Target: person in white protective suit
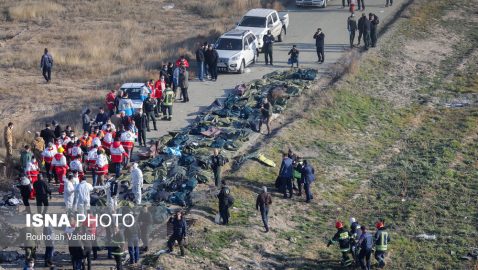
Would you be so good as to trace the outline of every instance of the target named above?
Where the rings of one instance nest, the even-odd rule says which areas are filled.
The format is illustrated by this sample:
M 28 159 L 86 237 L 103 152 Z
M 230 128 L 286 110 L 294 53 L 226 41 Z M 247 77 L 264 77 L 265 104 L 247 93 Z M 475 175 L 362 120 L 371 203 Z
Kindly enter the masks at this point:
M 131 169 L 131 177 L 132 191 L 135 197 L 134 202 L 137 204 L 141 204 L 141 199 L 143 183 L 143 176 L 142 171 L 138 168 L 138 164 L 137 163 L 133 163 L 133 165 Z
M 109 179 L 108 180 L 104 185 L 100 186 L 94 186 L 94 189 L 98 189 L 103 190 L 107 196 L 106 204 L 112 213 L 115 213 L 117 208 L 118 200 L 119 189 L 119 185 L 115 178 L 113 177 Z
M 68 176 L 63 178 L 64 184 L 64 194 L 63 192 L 64 201 L 67 212 L 71 212 L 73 209 L 74 198 L 75 192 L 75 187 L 73 183 L 74 179 L 72 178 L 74 178 L 73 174 L 69 174 Z
M 79 214 L 81 214 L 86 215 L 88 210 L 90 209 L 90 194 L 93 190 L 93 186 L 86 181 L 84 178 L 76 187 L 75 189 L 75 193 L 73 206 L 73 210 Z

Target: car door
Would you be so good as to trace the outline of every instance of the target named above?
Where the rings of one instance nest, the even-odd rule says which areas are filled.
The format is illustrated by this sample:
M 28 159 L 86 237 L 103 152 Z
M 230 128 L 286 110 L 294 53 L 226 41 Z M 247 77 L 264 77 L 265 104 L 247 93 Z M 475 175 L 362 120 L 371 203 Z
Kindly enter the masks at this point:
M 280 35 L 281 31 L 281 23 L 279 18 L 277 12 L 273 12 L 271 15 L 273 20 L 273 35 L 276 37 Z
M 243 40 L 243 51 L 245 63 L 247 65 L 252 62 L 253 56 L 254 58 L 254 53 L 252 49 L 252 46 L 250 46 L 249 39 L 249 35 L 246 35 Z

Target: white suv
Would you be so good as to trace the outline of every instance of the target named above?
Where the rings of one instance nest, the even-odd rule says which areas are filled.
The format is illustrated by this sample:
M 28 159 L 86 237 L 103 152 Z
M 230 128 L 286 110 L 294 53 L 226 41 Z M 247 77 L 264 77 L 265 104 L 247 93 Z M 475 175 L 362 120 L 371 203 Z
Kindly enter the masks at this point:
M 216 42 L 215 47 L 218 53 L 219 57 L 218 65 L 217 66 L 219 71 L 226 72 L 231 72 L 244 73 L 244 69 L 249 65 L 256 62 L 258 43 L 257 45 L 257 40 L 253 33 L 249 30 L 238 30 L 234 29 L 222 35 Z

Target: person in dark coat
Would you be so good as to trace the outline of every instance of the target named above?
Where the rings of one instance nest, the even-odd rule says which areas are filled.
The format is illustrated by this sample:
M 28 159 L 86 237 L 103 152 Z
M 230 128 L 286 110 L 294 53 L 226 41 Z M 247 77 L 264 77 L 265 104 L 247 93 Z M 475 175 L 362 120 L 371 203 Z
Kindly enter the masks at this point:
M 92 133 L 91 132 L 91 123 L 92 123 L 91 119 L 89 115 L 91 111 L 89 110 L 91 109 L 86 109 L 82 116 L 82 127 L 84 132 Z
M 51 199 L 51 191 L 48 185 L 43 179 L 43 175 L 39 173 L 38 178 L 38 179 L 33 185 L 36 194 L 36 198 L 37 212 L 40 213 L 45 214 L 47 211 L 49 203 L 48 198 L 49 196 Z
M 122 270 L 123 268 L 122 260 L 124 255 L 124 250 L 125 240 L 124 235 L 120 229 L 119 231 L 119 227 L 114 227 L 114 233 L 111 239 L 110 253 L 113 257 L 115 261 L 117 270 Z
M 272 203 L 272 199 L 270 194 L 267 191 L 267 187 L 264 186 L 262 191 L 258 196 L 256 200 L 256 210 L 260 210 L 263 223 L 265 230 L 266 233 L 269 232 L 268 217 L 269 211 L 269 207 Z
M 371 47 L 376 47 L 376 45 L 378 37 L 378 29 L 379 19 L 375 14 L 371 13 L 369 13 L 369 18 L 371 26 L 370 31 Z
M 361 40 L 363 35 L 364 25 L 364 21 L 366 18 L 366 17 L 365 13 L 362 13 L 362 15 L 359 19 L 358 21 L 357 28 L 359 33 L 357 46 L 360 45 Z M 365 39 L 364 37 L 364 41 L 365 43 Z
M 135 221 L 131 227 L 126 227 L 124 233 L 126 242 L 128 243 L 128 251 L 130 256 L 129 263 L 129 264 L 133 264 L 138 263 L 139 259 L 139 246 L 140 232 L 138 224 Z
M 83 266 L 84 252 L 82 243 L 79 237 L 69 237 L 68 240 L 68 249 L 70 254 L 71 260 L 73 266 L 73 270 L 82 270 Z M 79 236 L 81 233 L 81 228 L 75 228 L 73 232 L 67 234 L 75 235 Z M 75 220 L 74 222 L 69 224 L 74 224 Z
M 148 128 L 148 119 L 147 114 L 143 113 L 142 109 L 138 109 L 134 116 L 134 119 L 135 125 L 138 130 L 138 142 L 140 146 L 146 146 L 146 131 Z
M 267 98 L 264 98 L 261 105 L 260 109 L 261 115 L 261 119 L 259 123 L 258 132 L 261 133 L 261 129 L 263 124 L 266 124 L 267 130 L 267 135 L 270 135 L 271 130 L 270 127 L 271 120 L 273 112 L 272 104 L 269 102 Z
M 358 10 L 356 11 L 365 10 L 365 7 L 364 0 L 357 0 L 358 6 Z
M 275 38 L 274 37 L 271 33 L 271 30 L 268 30 L 267 35 L 264 35 L 263 40 L 263 49 L 265 60 L 266 65 L 268 65 L 270 61 L 270 66 L 271 65 L 273 65 L 273 43 L 275 42 Z
M 221 217 L 223 226 L 224 225 L 228 225 L 230 216 L 229 209 L 233 204 L 234 203 L 234 199 L 230 193 L 230 189 L 225 185 L 224 181 L 223 181 L 221 190 L 217 196 L 219 201 L 219 213 Z
M 44 77 L 47 83 L 49 83 L 51 80 L 51 72 L 53 65 L 53 58 L 51 54 L 49 53 L 47 48 L 44 49 L 44 54 L 42 55 L 41 60 L 40 66 L 42 70 L 43 77 Z
M 318 28 L 316 32 L 313 37 L 316 41 L 316 49 L 319 63 L 323 63 L 325 59 L 324 54 L 324 44 L 325 36 L 321 28 Z
M 140 230 L 140 234 L 141 240 L 143 244 L 141 250 L 145 252 L 147 252 L 149 247 L 149 240 L 151 231 L 151 227 L 153 223 L 153 218 L 151 213 L 146 205 L 143 205 L 143 208 L 142 208 L 138 217 L 139 221 Z
M 215 148 L 213 151 L 213 155 L 211 157 L 211 170 L 212 168 L 214 174 L 215 186 L 219 188 L 220 188 L 221 182 L 221 174 L 222 166 L 226 165 L 227 160 L 224 156 L 219 153 L 219 149 Z
M 347 28 L 349 32 L 350 47 L 353 48 L 355 36 L 355 34 L 357 30 L 357 23 L 355 19 L 353 12 L 348 18 L 347 23 Z
M 186 238 L 187 232 L 187 225 L 185 220 L 184 220 L 181 212 L 177 212 L 174 217 L 167 221 L 173 225 L 173 233 L 170 237 L 167 243 L 168 247 L 168 251 L 169 253 L 173 251 L 173 247 L 175 242 L 177 241 L 180 248 L 181 253 L 181 257 L 185 255 L 184 248 L 184 239 Z
M 205 60 L 209 67 L 209 72 L 211 76 L 211 80 L 216 81 L 217 79 L 217 65 L 219 58 L 219 56 L 216 50 L 211 43 L 208 45 L 208 49 L 205 53 Z
M 360 264 L 362 270 L 371 270 L 371 257 L 373 245 L 373 239 L 372 235 L 368 232 L 367 231 L 365 226 L 361 226 L 361 233 L 360 237 L 358 241 L 358 246 L 360 247 L 360 251 L 358 257 Z
M 370 37 L 371 31 L 371 23 L 369 19 L 367 18 L 365 14 L 362 15 L 363 21 L 363 33 L 364 47 L 367 51 L 371 44 L 371 35 Z
M 157 126 L 155 114 L 155 109 L 157 105 L 157 103 L 156 99 L 152 98 L 151 99 L 151 94 L 148 94 L 148 96 L 143 105 L 145 113 L 148 119 L 147 123 L 147 129 L 149 133 L 150 129 L 149 121 L 152 121 L 153 123 L 154 130 L 157 130 Z
M 40 134 L 40 138 L 41 136 L 45 142 L 45 145 L 48 145 L 49 142 L 54 143 L 54 139 L 56 138 L 56 135 L 52 129 L 51 130 L 50 124 L 47 123 L 45 129 L 41 130 Z
M 186 68 L 184 64 L 182 62 L 179 74 L 179 87 L 180 87 L 183 98 L 183 103 L 189 102 L 188 90 L 189 84 L 189 73 Z
M 54 132 L 55 138 L 59 138 L 60 137 L 63 130 L 59 123 L 53 119 L 52 124 L 54 127 Z
M 306 195 L 306 202 L 309 203 L 313 198 L 313 196 L 311 192 L 311 185 L 312 183 L 315 179 L 315 172 L 311 165 L 309 164 L 307 160 L 304 160 L 303 164 L 302 173 L 301 177 L 304 184 L 304 188 Z
M 284 152 L 283 157 L 283 158 L 279 172 L 279 176 L 281 180 L 281 187 L 283 194 L 284 198 L 292 198 L 293 192 L 293 187 L 292 183 L 293 175 L 293 160 L 285 153 Z M 289 196 L 287 196 L 287 191 L 289 192 Z
M 102 126 L 106 124 L 109 118 L 108 114 L 106 113 L 102 107 L 99 108 L 99 113 L 96 115 L 94 123 L 99 127 L 102 128 Z
M 167 77 L 165 77 L 166 81 L 167 87 L 173 88 L 173 80 L 174 66 L 172 62 L 168 62 L 167 67 Z
M 31 186 L 31 182 L 29 178 L 25 176 L 22 176 L 19 184 L 17 187 L 19 188 L 23 203 L 26 209 L 24 210 L 28 213 L 32 213 L 31 212 L 29 201 L 30 195 L 32 190 Z
M 201 81 L 204 81 L 204 65 L 205 59 L 204 50 L 204 46 L 203 44 L 199 44 L 198 48 L 196 51 L 197 72 L 198 79 Z

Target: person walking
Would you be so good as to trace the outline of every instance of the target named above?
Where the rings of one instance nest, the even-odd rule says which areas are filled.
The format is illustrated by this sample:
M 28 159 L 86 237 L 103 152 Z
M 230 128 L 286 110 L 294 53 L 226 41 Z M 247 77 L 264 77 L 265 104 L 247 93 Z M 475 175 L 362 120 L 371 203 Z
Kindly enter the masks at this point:
M 151 227 L 153 223 L 153 218 L 151 213 L 148 209 L 147 205 L 143 205 L 143 206 L 138 217 L 140 230 L 140 236 L 142 243 L 141 251 L 146 252 L 148 251 L 149 245 L 149 240 L 151 231 Z
M 385 258 L 388 247 L 388 243 L 390 242 L 390 237 L 385 227 L 384 222 L 380 221 L 379 220 L 376 224 L 377 231 L 376 232 L 373 239 L 375 244 L 375 259 L 377 260 L 379 268 L 383 268 L 385 265 Z
M 273 64 L 273 43 L 275 42 L 275 38 L 274 37 L 271 33 L 271 30 L 268 30 L 266 35 L 263 36 L 263 47 L 262 49 L 264 53 L 265 61 L 265 63 L 267 66 L 270 62 L 271 67 Z
M 22 176 L 19 184 L 17 187 L 19 188 L 22 199 L 23 204 L 25 207 L 25 212 L 27 213 L 31 213 L 30 203 L 29 202 L 31 191 L 32 191 L 31 182 L 29 178 L 25 176 Z
M 4 129 L 4 142 L 6 149 L 6 158 L 7 162 L 10 162 L 12 160 L 13 154 L 13 145 L 14 141 L 13 132 L 13 123 L 11 122 L 10 121 Z
M 114 226 L 114 232 L 113 236 L 111 240 L 111 248 L 110 246 L 111 254 L 115 260 L 116 266 L 116 270 L 123 270 L 123 266 L 122 261 L 124 255 L 124 251 L 125 241 L 124 235 L 121 231 L 118 226 Z
M 50 124 L 47 123 L 44 129 L 40 131 L 40 137 L 42 137 L 46 145 L 47 145 L 50 143 L 54 143 L 56 136 L 53 130 L 51 129 Z
M 365 13 L 362 14 L 363 22 L 363 34 L 364 46 L 365 50 L 368 50 L 371 44 L 371 23 L 370 21 L 365 14 Z
M 365 13 L 362 13 L 362 16 L 359 18 L 357 26 L 357 29 L 359 33 L 358 37 L 358 41 L 357 46 L 359 46 L 363 35 L 364 27 L 364 21 L 366 18 L 366 17 Z M 364 41 L 365 43 L 365 39 L 364 37 Z
M 142 146 L 146 147 L 146 132 L 148 128 L 148 119 L 147 114 L 143 113 L 142 108 L 138 109 L 134 116 L 134 119 L 135 125 L 138 131 L 138 143 L 141 147 Z
M 122 146 L 119 138 L 115 138 L 115 140 L 110 148 L 111 160 L 111 162 L 114 168 L 116 178 L 119 178 L 121 174 L 121 166 L 123 162 L 123 158 L 124 159 L 128 158 L 128 154 Z
M 164 105 L 163 120 L 167 120 L 170 121 L 172 120 L 173 110 L 173 105 L 175 94 L 172 90 L 172 89 L 168 87 L 165 92 L 164 94 L 164 98 L 163 105 Z
M 272 203 L 272 199 L 271 195 L 267 192 L 267 187 L 263 186 L 262 191 L 257 197 L 256 202 L 256 210 L 260 210 L 261 215 L 263 223 L 265 230 L 266 233 L 269 232 L 268 217 L 269 211 L 269 207 Z
M 141 170 L 138 166 L 138 163 L 133 163 L 131 169 L 131 179 L 132 191 L 134 195 L 134 201 L 137 205 L 141 204 L 142 195 L 143 179 L 143 174 Z
M 63 194 L 64 185 L 63 184 L 63 176 L 66 176 L 66 174 L 69 168 L 66 157 L 63 153 L 64 151 L 63 147 L 60 146 L 57 153 L 54 156 L 51 165 L 51 169 L 54 173 L 55 178 L 55 182 L 56 184 L 60 184 L 59 189 L 59 194 Z
M 151 98 L 151 97 L 150 93 L 144 103 L 143 108 L 144 106 L 144 111 L 148 120 L 147 121 L 147 130 L 149 133 L 150 129 L 151 131 L 149 121 L 152 121 L 154 130 L 157 130 L 156 115 L 156 114 L 155 110 L 158 105 L 157 103 L 157 99 Z
M 183 103 L 189 102 L 188 90 L 189 84 L 189 73 L 184 64 L 181 64 L 181 66 L 179 76 L 179 86 L 181 90 L 181 93 L 183 97 Z
M 211 80 L 214 81 L 218 80 L 217 79 L 217 65 L 219 58 L 219 56 L 216 50 L 211 43 L 208 45 L 208 49 L 205 54 L 205 60 L 207 64 L 209 67 L 209 72 L 211 76 Z
M 353 13 L 348 17 L 347 24 L 347 28 L 349 33 L 350 47 L 351 48 L 353 48 L 354 44 L 355 34 L 357 30 L 357 23 L 355 19 L 354 13 Z
M 361 232 L 361 234 L 356 245 L 361 248 L 358 257 L 359 263 L 360 261 L 360 266 L 362 270 L 371 270 L 371 257 L 373 245 L 373 240 L 372 236 L 368 231 L 367 233 L 366 227 L 362 225 L 360 228 Z
M 211 157 L 211 167 L 213 171 L 215 184 L 216 187 L 220 188 L 221 183 L 221 174 L 222 166 L 224 166 L 227 162 L 226 158 L 222 155 L 220 153 L 218 148 L 213 149 L 213 154 Z
M 33 184 L 33 187 L 35 191 L 36 197 L 37 213 L 45 214 L 47 211 L 49 204 L 49 202 L 48 197 L 52 198 L 51 197 L 52 193 L 50 189 L 48 184 L 43 180 L 43 178 L 42 174 L 40 174 L 37 181 Z
M 31 162 L 33 155 L 33 154 L 30 149 L 30 147 L 29 145 L 25 145 L 23 150 L 21 151 L 20 156 L 20 163 L 22 170 L 22 172 L 25 172 L 29 163 Z
M 72 213 L 74 200 L 75 191 L 75 187 L 73 183 L 73 179 L 74 177 L 72 173 L 71 173 L 66 177 L 63 179 L 65 186 L 63 197 L 64 195 L 64 202 L 67 214 L 68 213 Z
M 313 198 L 313 196 L 311 190 L 311 186 L 312 182 L 315 180 L 315 172 L 313 168 L 306 159 L 303 161 L 302 176 L 302 180 L 304 184 L 304 189 L 306 196 L 306 203 L 309 203 Z
M 129 264 L 134 264 L 138 263 L 139 259 L 139 244 L 140 234 L 139 227 L 137 222 L 134 222 L 131 227 L 126 227 L 124 233 L 126 242 L 128 243 L 129 260 Z
M 204 64 L 205 60 L 204 51 L 204 46 L 203 44 L 199 44 L 197 49 L 196 52 L 197 71 L 197 75 L 199 80 L 202 82 L 204 81 Z
M 271 132 L 270 125 L 271 120 L 273 112 L 272 108 L 272 104 L 270 103 L 266 97 L 265 97 L 262 102 L 262 104 L 260 108 L 261 115 L 261 119 L 259 123 L 258 132 L 261 133 L 261 129 L 263 124 L 265 124 L 267 128 L 267 135 L 270 135 Z
M 325 34 L 323 33 L 321 28 L 318 28 L 316 32 L 313 37 L 315 39 L 316 43 L 316 49 L 319 63 L 323 63 L 325 61 L 324 52 L 324 46 Z
M 45 142 L 41 136 L 40 137 L 40 132 L 35 132 L 35 136 L 33 142 L 32 140 L 31 146 L 33 153 L 37 161 L 41 161 L 42 159 L 42 152 L 44 151 L 45 147 Z
M 108 110 L 109 117 L 110 117 L 116 113 L 116 108 L 115 101 L 116 97 L 115 90 L 113 89 L 109 91 L 105 98 L 105 103 Z
M 350 237 L 349 233 L 344 227 L 342 222 L 338 221 L 337 221 L 335 226 L 337 230 L 336 234 L 333 237 L 328 243 L 327 246 L 328 247 L 333 244 L 338 242 L 340 250 L 342 254 L 342 258 L 341 262 L 342 266 L 348 266 L 352 264 L 353 260 L 349 258 L 348 252 L 349 254 L 350 250 Z
M 76 186 L 74 193 L 74 197 L 73 210 L 79 214 L 81 214 L 86 215 L 88 211 L 90 208 L 90 194 L 93 190 L 93 186 L 84 179 L 82 180 L 81 180 L 80 184 Z
M 174 243 L 177 241 L 180 248 L 181 256 L 185 256 L 184 245 L 184 241 L 186 237 L 187 233 L 187 226 L 186 222 L 183 217 L 181 211 L 180 211 L 175 214 L 175 216 L 168 221 L 173 227 L 173 232 L 171 236 L 169 238 L 167 243 L 168 249 L 168 253 L 174 252 L 173 251 Z
M 386 4 L 385 7 L 392 6 L 393 4 L 393 0 L 386 0 Z
M 365 5 L 364 1 L 366 0 L 357 0 L 358 6 L 357 12 L 358 11 L 363 10 L 361 11 L 365 10 Z
M 379 20 L 378 16 L 372 13 L 369 13 L 369 19 L 371 26 L 370 31 L 371 47 L 376 47 L 376 45 L 378 37 L 378 28 Z
M 47 83 L 49 83 L 51 80 L 51 73 L 53 65 L 53 58 L 51 54 L 49 52 L 47 48 L 45 48 L 44 51 L 44 53 L 41 58 L 40 67 L 42 70 L 43 77 L 44 77 Z
M 289 56 L 290 54 L 289 63 L 291 66 L 292 69 L 294 64 L 295 62 L 296 64 L 297 69 L 299 66 L 299 58 L 298 60 L 299 55 L 299 51 L 296 47 L 296 45 L 293 45 L 292 49 L 291 49 L 288 54 Z
M 230 193 L 230 189 L 226 186 L 224 182 L 222 182 L 222 185 L 221 190 L 217 196 L 219 203 L 219 213 L 222 220 L 222 224 L 224 225 L 228 225 L 230 216 L 229 209 L 234 203 L 234 199 Z
M 279 172 L 279 176 L 281 180 L 281 188 L 283 193 L 283 197 L 286 198 L 292 198 L 293 192 L 292 184 L 293 172 L 293 160 L 286 154 L 288 153 L 284 153 L 283 158 Z M 289 196 L 287 196 L 287 192 L 289 192 Z
M 44 265 L 45 267 L 49 267 L 53 266 L 53 261 L 54 247 L 54 243 L 55 235 L 52 228 L 48 226 L 49 227 L 43 227 L 43 235 L 47 236 L 44 241 L 45 246 L 44 261 Z
M 35 157 L 33 156 L 30 162 L 29 162 L 25 171 L 26 176 L 30 179 L 32 187 L 33 187 L 33 184 L 38 180 L 38 176 L 40 172 L 40 169 L 37 161 Z M 34 199 L 35 197 L 35 192 L 33 188 L 32 189 L 30 195 L 30 199 Z

